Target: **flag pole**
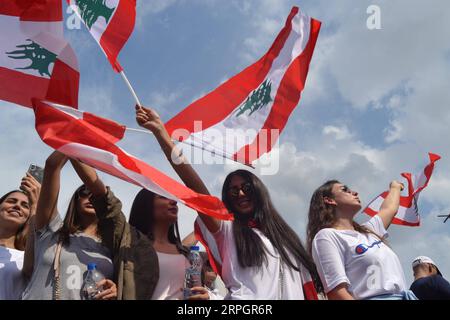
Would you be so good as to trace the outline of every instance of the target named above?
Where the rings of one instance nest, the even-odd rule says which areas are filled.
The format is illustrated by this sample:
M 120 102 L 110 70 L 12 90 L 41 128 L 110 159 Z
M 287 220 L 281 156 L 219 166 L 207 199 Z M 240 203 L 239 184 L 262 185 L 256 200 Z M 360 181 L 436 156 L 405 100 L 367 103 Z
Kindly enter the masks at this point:
M 200 146 L 196 145 L 192 143 L 189 143 L 185 141 L 181 141 L 173 139 L 171 140 L 174 142 L 179 142 L 186 145 L 191 146 L 198 149 L 211 153 L 215 152 L 214 151 L 208 150 Z M 146 134 L 153 135 L 153 133 L 151 131 L 139 129 L 131 128 L 126 127 L 126 130 L 134 132 L 144 133 Z M 213 153 L 225 159 L 227 159 L 238 163 L 244 165 L 253 169 L 256 169 L 253 165 L 247 164 L 242 163 L 235 160 L 231 158 L 229 158 L 221 154 Z
M 129 90 L 133 96 L 136 102 L 139 107 L 142 107 L 142 105 L 136 93 L 128 79 L 123 70 L 119 72 L 120 73 L 124 81 L 128 87 Z

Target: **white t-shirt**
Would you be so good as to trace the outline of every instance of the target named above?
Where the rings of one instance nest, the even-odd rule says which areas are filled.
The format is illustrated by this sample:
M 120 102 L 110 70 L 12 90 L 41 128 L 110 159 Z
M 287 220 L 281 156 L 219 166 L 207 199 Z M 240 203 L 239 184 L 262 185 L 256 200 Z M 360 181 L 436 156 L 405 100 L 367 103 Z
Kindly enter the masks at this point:
M 0 246 L 0 300 L 20 300 L 23 291 L 25 287 L 25 283 L 21 271 L 23 266 L 24 252 L 25 251 L 21 251 Z
M 159 264 L 159 279 L 151 300 L 184 300 L 183 292 L 180 289 L 184 287 L 185 267 L 190 264 L 183 254 L 169 254 L 157 252 Z
M 268 263 L 263 265 L 260 269 L 255 267 L 249 268 L 243 268 L 239 265 L 233 231 L 233 223 L 229 221 L 222 221 L 219 231 L 213 235 L 216 241 L 217 245 L 222 261 L 222 279 L 229 291 L 228 296 L 224 299 L 241 300 L 304 300 L 304 297 L 300 273 L 283 264 L 284 275 L 283 278 L 283 284 L 280 284 L 280 265 L 281 259 L 278 253 L 269 240 L 257 229 L 252 229 L 262 240 L 267 250 L 267 259 Z M 283 292 L 280 295 L 281 287 Z
M 396 254 L 374 234 L 364 234 L 351 230 L 338 230 L 331 228 L 326 228 L 318 232 L 313 241 L 312 252 L 320 277 L 327 293 L 343 283 L 347 283 L 349 292 L 356 299 L 364 299 L 378 295 L 391 294 L 398 294 L 407 289 L 402 267 Z M 386 238 L 387 232 L 380 217 L 376 216 L 363 225 L 380 236 Z

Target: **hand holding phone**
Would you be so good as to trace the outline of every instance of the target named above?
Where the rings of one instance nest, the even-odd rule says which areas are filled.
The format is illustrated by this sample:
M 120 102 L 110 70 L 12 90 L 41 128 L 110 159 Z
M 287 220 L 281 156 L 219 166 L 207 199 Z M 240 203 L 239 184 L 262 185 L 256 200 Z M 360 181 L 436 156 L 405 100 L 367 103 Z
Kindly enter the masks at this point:
M 41 184 L 43 179 L 44 169 L 36 165 L 32 164 L 29 166 L 28 173 L 31 175 Z
M 44 169 L 36 165 L 31 164 L 29 168 L 26 176 L 22 178 L 21 184 L 20 186 L 20 190 L 24 191 L 27 195 L 29 199 L 30 210 L 30 214 L 33 215 L 35 214 L 39 197 L 42 181 L 43 179 Z M 34 179 L 30 178 L 31 175 Z

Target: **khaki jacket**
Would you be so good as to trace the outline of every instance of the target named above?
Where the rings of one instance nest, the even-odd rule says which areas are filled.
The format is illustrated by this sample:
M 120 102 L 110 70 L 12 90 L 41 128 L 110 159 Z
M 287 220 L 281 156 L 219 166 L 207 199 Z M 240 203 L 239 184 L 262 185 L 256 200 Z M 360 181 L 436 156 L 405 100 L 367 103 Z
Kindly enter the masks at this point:
M 111 190 L 107 188 L 108 190 L 105 196 L 96 197 L 92 196 L 90 200 L 94 207 L 98 218 L 98 231 L 102 239 L 103 245 L 110 249 L 114 266 L 114 277 L 113 281 L 116 283 L 118 291 L 118 300 L 150 300 L 159 278 L 159 267 L 157 254 L 147 236 L 143 234 L 128 223 L 122 211 L 122 205 L 119 199 L 116 198 Z

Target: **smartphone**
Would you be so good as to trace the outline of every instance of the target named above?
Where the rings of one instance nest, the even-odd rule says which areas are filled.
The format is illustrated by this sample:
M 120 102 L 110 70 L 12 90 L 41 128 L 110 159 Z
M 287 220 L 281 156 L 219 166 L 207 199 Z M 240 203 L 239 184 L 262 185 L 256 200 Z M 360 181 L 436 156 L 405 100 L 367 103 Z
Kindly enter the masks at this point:
M 40 183 L 42 184 L 43 177 L 44 173 L 44 169 L 36 165 L 32 164 L 29 166 L 28 173 L 31 175 Z

